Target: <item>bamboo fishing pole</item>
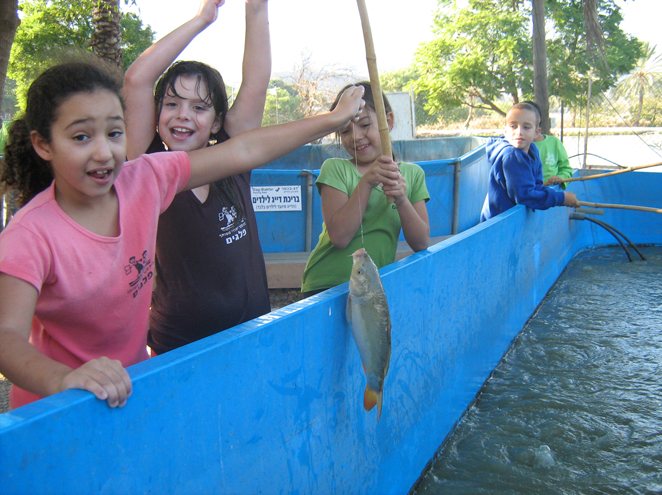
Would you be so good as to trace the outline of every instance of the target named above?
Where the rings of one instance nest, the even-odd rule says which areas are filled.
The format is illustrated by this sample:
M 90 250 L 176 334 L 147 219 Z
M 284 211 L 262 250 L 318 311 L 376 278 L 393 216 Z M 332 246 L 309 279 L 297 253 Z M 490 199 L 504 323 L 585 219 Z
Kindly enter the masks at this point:
M 588 175 L 580 177 L 576 177 L 564 179 L 561 179 L 563 183 L 569 182 L 590 180 L 624 173 L 646 168 L 654 167 L 658 166 L 662 166 L 662 162 L 656 163 L 636 166 L 632 166 L 610 172 L 592 175 Z
M 642 206 L 632 205 L 617 204 L 597 203 L 581 201 L 577 201 L 580 206 L 586 206 L 596 208 L 608 208 L 623 209 L 640 211 L 658 213 L 662 213 L 662 209 Z
M 390 136 L 390 130 L 387 121 L 385 107 L 383 99 L 377 66 L 376 56 L 372 36 L 370 24 L 367 9 L 364 0 L 357 0 L 357 1 L 363 32 L 370 83 L 374 100 L 377 120 L 381 143 L 382 154 L 387 156 L 392 157 L 392 150 Z

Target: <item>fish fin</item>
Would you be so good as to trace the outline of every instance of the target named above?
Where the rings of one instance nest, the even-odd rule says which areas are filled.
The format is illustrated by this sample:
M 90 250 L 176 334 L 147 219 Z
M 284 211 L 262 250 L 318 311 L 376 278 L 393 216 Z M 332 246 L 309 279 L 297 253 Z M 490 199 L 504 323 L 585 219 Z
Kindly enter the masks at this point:
M 351 309 L 351 296 L 352 295 L 348 294 L 346 304 L 346 318 L 347 322 L 351 325 L 352 324 Z
M 364 409 L 369 412 L 376 404 L 378 408 L 378 421 L 381 415 L 383 395 L 383 391 L 376 392 L 378 391 L 373 390 L 366 386 L 364 394 Z

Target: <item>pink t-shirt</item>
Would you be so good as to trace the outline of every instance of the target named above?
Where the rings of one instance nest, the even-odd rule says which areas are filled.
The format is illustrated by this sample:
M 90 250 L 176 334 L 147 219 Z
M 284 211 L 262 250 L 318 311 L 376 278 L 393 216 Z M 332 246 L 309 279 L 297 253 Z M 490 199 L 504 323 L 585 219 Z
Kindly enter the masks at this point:
M 190 177 L 190 164 L 187 154 L 182 152 L 169 152 L 142 156 L 125 164 L 115 183 L 119 204 L 120 234 L 116 237 L 106 237 L 88 231 L 73 220 L 59 207 L 54 197 L 54 184 L 39 194 L 19 211 L 0 235 L 0 271 L 30 283 L 39 291 L 30 339 L 31 343 L 43 353 L 53 359 L 75 368 L 92 359 L 104 356 L 120 360 L 125 367 L 147 359 L 146 344 L 149 310 L 154 274 L 154 260 L 156 233 L 159 215 L 168 207 L 177 192 L 183 189 Z M 12 386 L 10 405 L 16 407 L 38 399 L 37 395 Z

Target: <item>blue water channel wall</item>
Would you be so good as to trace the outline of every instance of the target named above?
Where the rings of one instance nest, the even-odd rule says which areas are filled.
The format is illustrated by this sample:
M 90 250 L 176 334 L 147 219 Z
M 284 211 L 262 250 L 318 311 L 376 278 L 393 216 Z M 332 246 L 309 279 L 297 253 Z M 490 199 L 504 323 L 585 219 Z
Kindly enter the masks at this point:
M 431 200 L 427 204 L 430 223 L 431 237 L 444 236 L 465 230 L 478 222 L 482 202 L 460 201 L 475 195 L 485 197 L 489 169 L 484 150 L 484 139 L 473 137 L 449 137 L 443 138 L 419 139 L 393 142 L 393 150 L 397 160 L 419 163 L 423 167 Z M 253 171 L 251 181 L 252 187 L 299 187 L 300 196 L 285 193 L 281 200 L 295 205 L 299 209 L 284 211 L 259 211 L 260 206 L 269 207 L 273 198 L 268 195 L 252 194 L 263 251 L 267 253 L 309 252 L 316 244 L 322 229 L 321 197 L 314 183 L 324 160 L 331 157 L 344 157 L 348 156 L 339 144 L 304 146 L 279 159 Z
M 382 418 L 362 409 L 364 378 L 356 346 L 344 318 L 347 284 L 337 287 L 211 337 L 129 368 L 135 391 L 124 409 L 111 409 L 84 391 L 66 391 L 0 416 L 0 494 L 64 493 L 69 494 L 207 493 L 268 494 L 407 493 L 570 259 L 581 249 L 615 242 L 608 233 L 588 222 L 569 219 L 573 210 L 561 208 L 533 212 L 520 205 L 500 215 L 381 270 L 393 320 L 391 370 L 386 378 Z M 633 172 L 624 175 L 572 184 L 570 188 L 586 201 L 647 205 L 662 209 L 662 174 Z M 606 209 L 602 218 L 638 243 L 662 244 L 662 223 L 658 214 Z

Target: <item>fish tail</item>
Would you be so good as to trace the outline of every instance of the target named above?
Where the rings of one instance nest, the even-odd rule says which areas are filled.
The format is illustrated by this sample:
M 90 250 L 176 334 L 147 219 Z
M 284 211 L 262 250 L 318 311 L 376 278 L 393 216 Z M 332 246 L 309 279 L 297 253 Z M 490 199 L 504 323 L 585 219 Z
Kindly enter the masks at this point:
M 367 385 L 364 394 L 364 409 L 369 412 L 377 404 L 378 412 L 378 421 L 381 415 L 383 395 L 383 391 L 377 391 L 370 388 Z

